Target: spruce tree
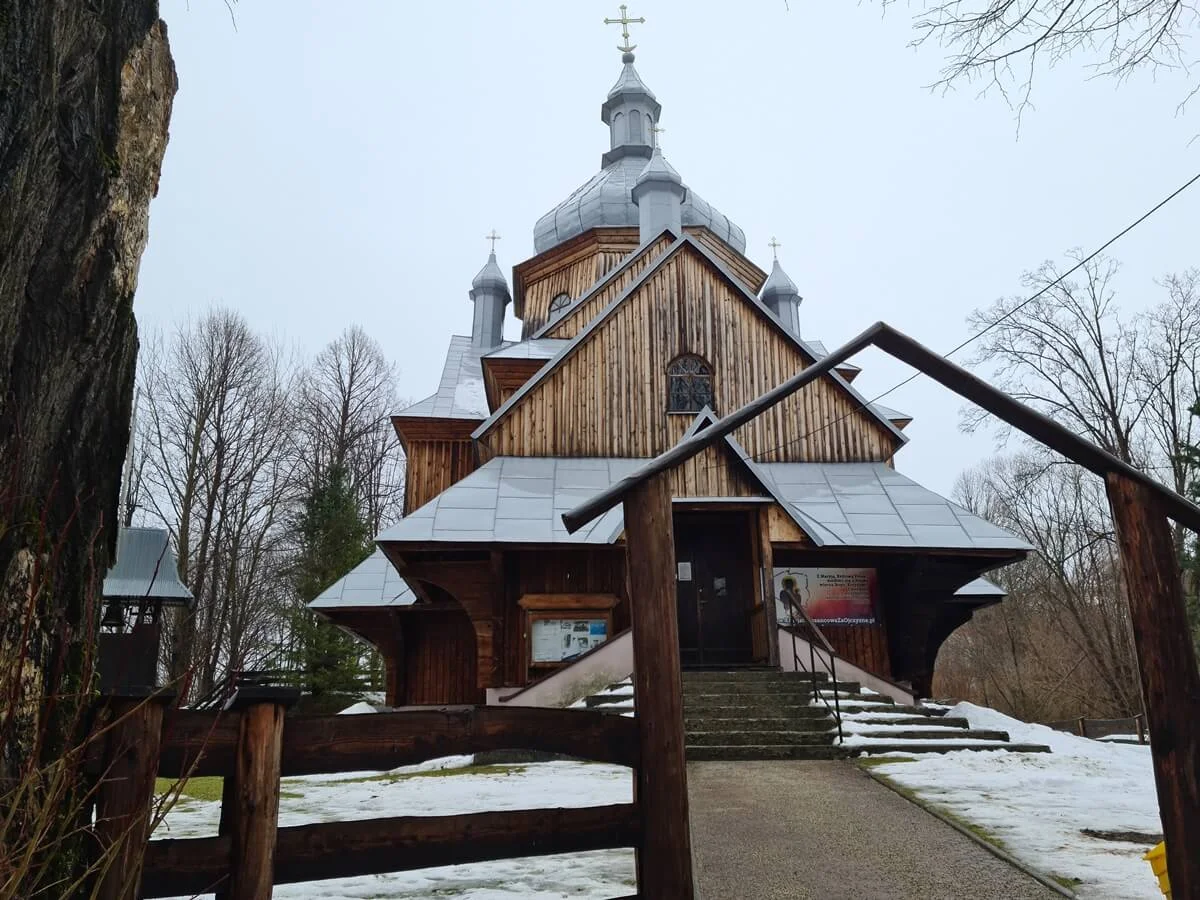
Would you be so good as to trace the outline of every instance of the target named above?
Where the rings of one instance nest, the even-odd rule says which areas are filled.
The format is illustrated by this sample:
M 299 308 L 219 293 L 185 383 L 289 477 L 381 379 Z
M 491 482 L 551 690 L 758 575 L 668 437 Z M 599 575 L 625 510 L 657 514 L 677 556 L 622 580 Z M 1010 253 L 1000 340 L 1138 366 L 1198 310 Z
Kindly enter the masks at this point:
M 312 695 L 358 693 L 370 678 L 372 650 L 348 634 L 322 619 L 307 608 L 307 604 L 366 557 L 372 546 L 370 528 L 361 516 L 344 468 L 334 467 L 318 478 L 305 502 L 298 524 L 300 551 L 293 572 L 294 589 L 302 604 L 294 618 L 293 626 L 298 652 L 297 666 L 301 671 L 301 686 Z

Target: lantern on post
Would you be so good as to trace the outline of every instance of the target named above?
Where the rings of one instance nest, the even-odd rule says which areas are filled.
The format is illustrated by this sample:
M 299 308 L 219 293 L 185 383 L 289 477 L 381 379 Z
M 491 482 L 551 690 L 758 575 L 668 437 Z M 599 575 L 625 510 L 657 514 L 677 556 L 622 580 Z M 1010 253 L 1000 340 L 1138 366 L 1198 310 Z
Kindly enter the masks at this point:
M 159 655 L 162 611 L 164 607 L 189 607 L 193 601 L 192 592 L 179 580 L 176 556 L 170 546 L 169 534 L 165 529 L 128 527 L 120 529 L 116 558 L 103 583 L 104 608 L 99 639 L 99 667 L 102 694 L 139 694 L 152 692 L 158 687 Z

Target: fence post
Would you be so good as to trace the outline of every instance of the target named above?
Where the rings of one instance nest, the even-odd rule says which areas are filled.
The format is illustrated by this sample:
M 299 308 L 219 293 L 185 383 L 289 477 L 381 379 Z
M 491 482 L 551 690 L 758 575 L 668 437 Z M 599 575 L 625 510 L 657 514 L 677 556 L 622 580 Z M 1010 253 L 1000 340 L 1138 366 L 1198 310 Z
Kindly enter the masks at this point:
M 104 698 L 104 702 L 110 714 L 110 724 L 104 747 L 104 772 L 97 791 L 95 833 L 104 860 L 96 895 L 99 900 L 134 900 L 139 896 L 144 852 L 149 830 L 160 751 L 164 710 L 173 697 L 171 692 L 134 690 Z
M 638 896 L 658 900 L 690 900 L 694 897 L 689 822 L 677 614 L 676 577 L 672 500 L 668 473 L 652 477 L 626 494 L 623 503 L 627 564 L 627 590 L 631 609 L 634 649 L 634 680 L 640 753 L 635 794 L 642 818 L 641 844 L 637 852 Z
M 1146 734 L 1144 713 L 1135 714 L 1134 720 L 1139 744 L 1146 744 Z
M 270 900 L 274 881 L 274 856 L 277 832 L 284 711 L 299 698 L 299 691 L 293 688 L 245 686 L 239 688 L 226 705 L 227 710 L 240 712 L 239 733 L 233 774 L 224 781 L 219 832 L 232 838 L 229 878 L 216 894 L 217 900 Z
M 1085 717 L 1080 716 L 1077 720 L 1077 734 L 1082 737 L 1087 737 L 1087 729 Z
M 1200 672 L 1189 631 L 1178 560 L 1161 495 L 1123 475 L 1110 472 L 1105 481 L 1114 521 L 1138 661 L 1161 819 L 1166 843 L 1168 872 L 1174 898 L 1200 898 L 1200 775 L 1196 769 L 1200 756 Z

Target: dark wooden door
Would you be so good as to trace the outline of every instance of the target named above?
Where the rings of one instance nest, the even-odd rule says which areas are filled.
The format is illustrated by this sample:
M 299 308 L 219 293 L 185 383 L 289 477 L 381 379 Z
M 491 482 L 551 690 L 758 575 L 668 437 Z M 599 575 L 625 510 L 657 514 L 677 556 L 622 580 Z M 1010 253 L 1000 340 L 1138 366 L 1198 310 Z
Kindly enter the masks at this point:
M 681 661 L 683 665 L 714 665 L 748 663 L 753 660 L 750 613 L 752 605 L 752 568 L 749 530 L 744 517 L 714 514 L 679 514 L 675 521 L 677 576 L 677 600 Z

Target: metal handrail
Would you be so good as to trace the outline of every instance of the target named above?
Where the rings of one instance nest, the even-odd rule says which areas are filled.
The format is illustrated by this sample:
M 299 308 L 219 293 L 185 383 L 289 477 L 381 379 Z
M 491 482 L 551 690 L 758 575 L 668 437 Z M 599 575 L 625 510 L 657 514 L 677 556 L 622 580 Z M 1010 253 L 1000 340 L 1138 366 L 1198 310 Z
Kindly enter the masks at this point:
M 809 648 L 809 664 L 808 671 L 811 675 L 812 693 L 814 702 L 819 699 L 834 716 L 837 725 L 838 743 L 844 743 L 844 738 L 840 710 L 839 692 L 836 665 L 837 655 L 829 641 L 807 614 L 799 603 L 789 596 L 785 596 L 785 601 L 793 613 L 791 625 L 785 626 L 792 639 L 794 666 L 798 672 L 801 668 L 801 659 L 796 632 L 798 628 L 795 614 L 798 614 L 811 636 L 804 639 Z M 833 696 L 833 704 L 826 698 L 821 695 L 817 679 L 816 661 L 819 659 L 830 677 Z M 828 661 L 818 653 L 816 646 L 817 641 L 828 655 Z

